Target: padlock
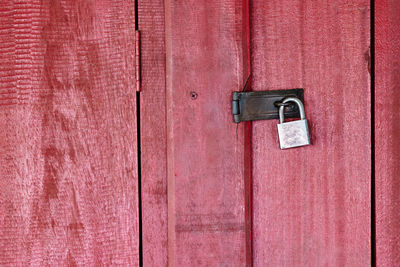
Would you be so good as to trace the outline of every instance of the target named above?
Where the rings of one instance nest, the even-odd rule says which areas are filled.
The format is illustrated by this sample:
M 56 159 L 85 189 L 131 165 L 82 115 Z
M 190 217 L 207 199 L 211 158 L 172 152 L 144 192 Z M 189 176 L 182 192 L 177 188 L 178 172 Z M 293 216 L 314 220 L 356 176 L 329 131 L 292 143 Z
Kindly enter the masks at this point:
M 292 97 L 288 97 L 283 100 L 282 103 L 293 102 L 297 104 L 300 112 L 300 120 L 292 121 L 288 122 L 284 122 L 284 110 L 285 106 L 281 105 L 279 109 L 279 114 L 280 124 L 277 125 L 278 129 L 278 133 L 280 145 L 280 148 L 283 149 L 309 145 L 311 144 L 310 137 L 307 120 L 305 118 L 305 113 L 303 103 L 298 98 Z

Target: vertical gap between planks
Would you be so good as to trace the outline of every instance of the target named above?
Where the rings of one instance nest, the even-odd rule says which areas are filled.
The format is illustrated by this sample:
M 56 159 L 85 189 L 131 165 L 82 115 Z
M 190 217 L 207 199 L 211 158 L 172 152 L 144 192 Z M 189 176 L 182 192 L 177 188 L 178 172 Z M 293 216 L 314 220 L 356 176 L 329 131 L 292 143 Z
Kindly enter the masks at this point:
M 249 255 L 248 264 L 249 267 L 254 267 L 254 246 L 253 225 L 254 221 L 253 202 L 253 156 L 252 149 L 253 151 L 252 142 L 252 121 L 247 122 L 246 128 L 247 135 L 245 138 L 248 146 L 245 153 L 248 153 L 248 184 L 248 210 L 249 221 L 248 238 L 247 242 L 249 242 L 248 247 L 248 251 Z M 251 89 L 252 68 L 251 59 L 251 30 L 252 26 L 251 11 L 252 0 L 248 0 L 246 4 L 247 4 L 245 12 L 247 12 L 246 17 L 248 27 L 246 27 L 247 32 L 247 41 L 248 57 L 247 55 L 249 73 L 248 74 L 248 78 L 246 82 L 247 87 L 246 91 L 250 91 Z
M 375 8 L 374 1 L 376 0 L 371 0 L 370 4 L 371 8 L 370 21 L 371 34 L 370 49 L 370 60 L 371 94 L 371 266 L 376 266 L 376 225 L 375 194 L 375 148 L 375 29 L 374 25 L 375 19 Z
M 141 137 L 140 102 L 140 92 L 136 92 L 136 102 L 137 130 L 137 151 L 138 173 L 138 210 L 139 216 L 138 220 L 139 226 L 139 266 L 143 267 L 143 241 L 142 218 L 142 186 L 141 163 Z M 135 0 L 134 6 L 135 8 L 135 31 L 139 30 L 139 27 L 138 0 Z
M 136 92 L 137 110 L 137 148 L 138 176 L 138 210 L 139 216 L 138 220 L 139 224 L 139 266 L 143 266 L 143 240 L 142 219 L 142 188 L 141 184 L 142 180 L 141 173 L 141 145 L 140 124 L 140 92 Z

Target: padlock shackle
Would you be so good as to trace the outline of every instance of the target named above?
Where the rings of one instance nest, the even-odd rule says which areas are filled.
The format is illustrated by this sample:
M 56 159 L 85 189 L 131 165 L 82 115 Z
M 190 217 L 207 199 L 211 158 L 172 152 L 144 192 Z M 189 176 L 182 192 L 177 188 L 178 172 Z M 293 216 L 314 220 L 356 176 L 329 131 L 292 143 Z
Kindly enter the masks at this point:
M 297 104 L 300 112 L 300 116 L 301 120 L 303 120 L 305 119 L 305 115 L 304 106 L 301 100 L 297 98 L 293 97 L 288 97 L 283 100 L 282 103 L 293 102 Z M 280 106 L 279 111 L 279 117 L 281 125 L 283 122 L 284 124 L 284 110 L 285 106 Z

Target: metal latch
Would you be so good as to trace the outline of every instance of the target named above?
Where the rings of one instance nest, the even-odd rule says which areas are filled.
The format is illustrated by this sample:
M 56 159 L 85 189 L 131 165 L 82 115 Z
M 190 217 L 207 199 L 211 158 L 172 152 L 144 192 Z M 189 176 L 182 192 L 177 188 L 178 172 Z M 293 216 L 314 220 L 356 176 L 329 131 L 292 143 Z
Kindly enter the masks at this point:
M 294 97 L 299 99 L 304 103 L 304 89 L 290 89 L 288 90 L 255 91 L 249 92 L 234 92 L 232 102 L 232 111 L 235 123 L 239 123 L 243 121 L 262 120 L 279 119 L 279 106 L 276 104 L 288 97 Z M 298 118 L 300 115 L 298 106 L 292 103 L 287 103 L 284 114 L 284 118 Z

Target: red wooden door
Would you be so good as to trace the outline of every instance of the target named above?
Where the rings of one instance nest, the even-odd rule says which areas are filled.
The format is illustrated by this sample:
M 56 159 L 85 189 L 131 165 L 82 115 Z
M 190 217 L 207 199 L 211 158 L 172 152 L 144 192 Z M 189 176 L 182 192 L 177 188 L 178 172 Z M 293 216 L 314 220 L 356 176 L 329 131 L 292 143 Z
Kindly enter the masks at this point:
M 139 27 L 142 32 L 143 88 L 141 95 L 143 218 L 143 261 L 149 266 L 342 266 L 368 266 L 371 262 L 371 146 L 370 79 L 368 69 L 370 8 L 369 1 L 273 1 L 253 0 L 249 2 L 234 0 L 200 1 L 154 1 L 150 4 L 143 0 L 143 5 L 139 4 Z M 276 125 L 278 121 L 262 121 L 236 125 L 231 121 L 231 92 L 242 90 L 251 69 L 251 90 L 305 88 L 305 104 L 313 141 L 312 146 L 283 151 L 279 149 Z
M 32 0 L 28 1 L 1 1 L 0 6 L 0 217 L 0 266 L 137 266 L 139 262 L 139 230 L 138 224 L 136 103 L 134 55 L 135 51 L 134 2 L 125 0 L 71 1 Z

